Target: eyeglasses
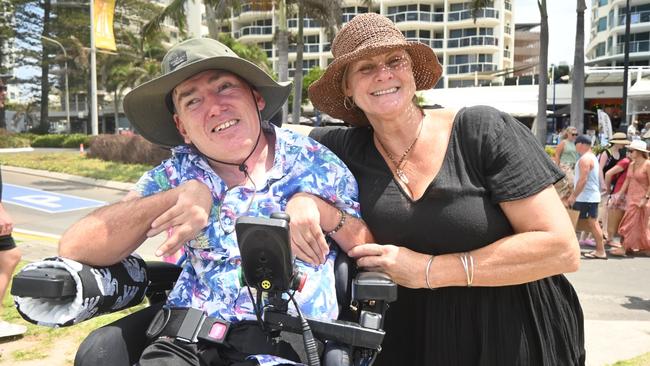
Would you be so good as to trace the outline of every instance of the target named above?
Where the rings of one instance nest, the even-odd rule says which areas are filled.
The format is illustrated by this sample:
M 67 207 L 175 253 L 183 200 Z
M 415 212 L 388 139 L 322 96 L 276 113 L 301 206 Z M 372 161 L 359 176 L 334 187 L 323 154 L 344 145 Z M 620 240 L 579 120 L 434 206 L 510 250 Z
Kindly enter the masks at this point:
M 573 133 L 570 135 L 574 136 L 578 136 L 578 133 Z
M 401 55 L 394 55 L 389 57 L 387 61 L 383 62 L 367 61 L 360 61 L 359 64 L 360 66 L 354 68 L 354 73 L 364 76 L 369 76 L 374 74 L 380 71 L 388 71 L 395 72 L 403 70 L 410 66 L 410 60 L 406 54 Z

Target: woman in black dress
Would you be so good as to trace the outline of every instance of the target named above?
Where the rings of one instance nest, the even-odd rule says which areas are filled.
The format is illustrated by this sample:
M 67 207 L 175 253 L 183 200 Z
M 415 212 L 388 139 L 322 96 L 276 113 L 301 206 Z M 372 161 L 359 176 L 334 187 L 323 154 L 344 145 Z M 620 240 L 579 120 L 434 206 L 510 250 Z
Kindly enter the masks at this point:
M 332 45 L 334 60 L 321 78 L 309 88 L 310 98 L 316 108 L 356 126 L 350 129 L 316 130 L 313 135 L 343 159 L 358 180 L 362 215 L 378 243 L 355 246 L 348 254 L 356 259 L 359 266 L 388 273 L 400 286 L 398 299 L 388 311 L 385 327 L 387 333 L 377 365 L 583 365 L 585 360 L 582 311 L 575 291 L 562 273 L 576 271 L 579 264 L 579 247 L 567 214 L 552 185 L 563 176 L 525 126 L 508 115 L 489 107 L 470 107 L 457 112 L 444 109 L 424 110 L 415 105 L 415 91 L 432 88 L 440 76 L 441 68 L 433 51 L 427 45 L 407 41 L 391 21 L 380 14 L 359 14 L 339 32 Z

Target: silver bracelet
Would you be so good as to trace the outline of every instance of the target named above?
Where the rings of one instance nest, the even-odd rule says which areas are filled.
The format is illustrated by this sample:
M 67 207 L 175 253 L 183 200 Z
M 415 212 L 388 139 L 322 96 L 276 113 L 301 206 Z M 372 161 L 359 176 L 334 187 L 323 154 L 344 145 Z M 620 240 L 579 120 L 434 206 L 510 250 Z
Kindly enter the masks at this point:
M 432 263 L 434 259 L 435 255 L 431 255 L 426 266 L 425 272 L 425 276 L 426 284 L 429 290 L 435 290 L 435 288 L 432 288 L 430 284 L 429 277 L 429 271 Z
M 467 287 L 471 287 L 473 282 L 474 272 L 474 259 L 470 252 L 464 252 L 459 255 L 459 257 L 466 275 Z

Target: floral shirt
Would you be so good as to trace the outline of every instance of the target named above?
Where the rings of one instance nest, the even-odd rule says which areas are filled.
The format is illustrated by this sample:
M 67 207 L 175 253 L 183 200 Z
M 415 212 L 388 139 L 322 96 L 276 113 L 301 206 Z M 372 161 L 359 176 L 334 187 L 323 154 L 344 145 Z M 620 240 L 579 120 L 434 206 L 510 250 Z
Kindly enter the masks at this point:
M 207 185 L 212 192 L 213 202 L 208 224 L 197 237 L 185 244 L 187 256 L 182 273 L 169 296 L 167 305 L 178 307 L 191 307 L 204 310 L 209 315 L 233 322 L 256 319 L 248 290 L 240 285 L 239 272 L 241 259 L 234 228 L 236 218 L 245 215 L 269 217 L 273 212 L 284 211 L 288 201 L 295 193 L 302 192 L 315 194 L 354 217 L 359 217 L 358 191 L 356 181 L 345 165 L 329 150 L 308 137 L 264 123 L 264 133 L 276 135 L 274 164 L 267 174 L 267 182 L 256 182 L 257 190 L 249 186 L 228 188 L 210 166 L 207 160 L 189 145 L 182 145 L 173 149 L 173 156 L 144 175 L 137 183 L 135 189 L 141 196 L 147 196 L 176 187 L 189 179 L 196 179 Z M 323 265 L 313 266 L 296 259 L 297 268 L 308 276 L 305 286 L 295 297 L 304 316 L 322 319 L 336 319 L 338 312 L 334 281 L 334 262 L 337 252 L 332 248 Z

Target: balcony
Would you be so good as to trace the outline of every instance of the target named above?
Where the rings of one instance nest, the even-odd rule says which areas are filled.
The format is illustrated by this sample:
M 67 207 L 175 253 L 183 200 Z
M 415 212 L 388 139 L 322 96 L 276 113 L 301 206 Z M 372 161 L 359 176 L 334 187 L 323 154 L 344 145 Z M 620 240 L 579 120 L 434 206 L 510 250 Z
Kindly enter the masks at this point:
M 497 65 L 490 63 L 467 63 L 469 64 L 451 65 L 447 66 L 447 74 L 450 75 L 462 74 L 478 72 L 492 72 L 497 70 Z
M 433 12 L 411 11 L 407 11 L 405 12 L 401 12 L 385 15 L 395 23 L 406 22 L 438 22 L 442 23 L 444 20 L 444 13 L 440 12 Z
M 273 33 L 273 27 L 271 26 L 249 26 L 245 27 L 242 27 L 239 32 L 240 36 L 242 37 L 250 35 L 272 35 Z
M 447 42 L 447 47 L 450 48 L 466 47 L 473 46 L 498 46 L 498 38 L 493 36 L 470 36 L 461 38 L 449 39 Z
M 306 53 L 318 53 L 320 52 L 319 48 L 319 44 L 303 44 L 303 52 Z M 294 53 L 298 50 L 296 45 L 290 45 L 288 48 L 288 52 L 290 53 Z
M 642 41 L 635 41 L 629 42 L 629 52 L 631 53 L 644 52 L 649 52 L 650 50 L 650 42 L 649 40 L 646 40 Z M 624 43 L 620 43 L 622 44 L 617 44 L 616 49 L 617 54 L 623 54 L 625 45 Z
M 407 41 L 412 41 L 424 43 L 433 49 L 442 49 L 444 45 L 444 40 L 440 39 L 419 38 L 415 37 L 409 37 L 408 36 Z
M 304 19 L 303 20 L 303 28 L 320 28 L 320 24 L 315 20 L 310 18 L 306 18 Z M 298 19 L 296 18 L 292 18 L 287 20 L 287 24 L 288 28 L 298 28 Z
M 637 12 L 635 12 L 630 14 L 631 18 L 631 25 L 634 24 L 645 23 L 650 22 L 650 10 L 647 11 Z M 619 14 L 618 21 L 617 25 L 622 26 L 626 25 L 626 14 Z
M 472 10 L 466 10 L 456 11 L 448 13 L 448 21 L 451 22 L 451 21 L 472 20 L 473 18 L 473 14 Z M 476 19 L 485 18 L 490 18 L 499 19 L 499 11 L 493 8 L 484 8 L 476 12 Z

